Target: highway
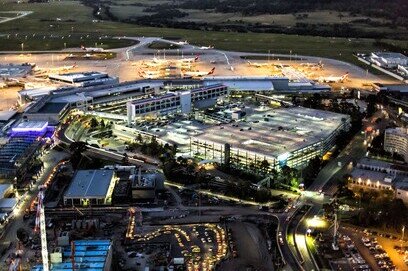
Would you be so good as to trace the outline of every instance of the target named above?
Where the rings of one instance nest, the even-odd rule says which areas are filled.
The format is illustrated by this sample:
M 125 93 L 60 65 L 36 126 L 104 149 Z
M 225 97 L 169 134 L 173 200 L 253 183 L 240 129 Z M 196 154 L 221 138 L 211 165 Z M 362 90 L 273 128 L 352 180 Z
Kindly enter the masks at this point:
M 301 253 L 303 260 L 302 266 L 307 270 L 320 270 L 316 264 L 316 260 L 310 252 L 307 246 L 306 235 L 307 226 L 305 222 L 310 219 L 319 214 L 322 208 L 323 203 L 328 200 L 337 192 L 337 180 L 342 178 L 345 174 L 350 173 L 353 168 L 353 163 L 356 162 L 365 156 L 367 150 L 364 141 L 366 138 L 364 132 L 369 125 L 375 129 L 379 128 L 383 129 L 385 126 L 384 122 L 377 123 L 373 122 L 376 118 L 383 117 L 383 111 L 377 111 L 371 119 L 367 120 L 363 123 L 362 131 L 356 134 L 351 141 L 340 153 L 337 157 L 332 160 L 320 171 L 315 180 L 303 195 L 309 194 L 313 197 L 307 199 L 301 196 L 301 200 L 305 203 L 313 205 L 311 209 L 299 223 L 295 235 L 297 248 Z M 322 196 L 319 200 L 319 191 L 322 191 L 325 195 L 322 202 Z

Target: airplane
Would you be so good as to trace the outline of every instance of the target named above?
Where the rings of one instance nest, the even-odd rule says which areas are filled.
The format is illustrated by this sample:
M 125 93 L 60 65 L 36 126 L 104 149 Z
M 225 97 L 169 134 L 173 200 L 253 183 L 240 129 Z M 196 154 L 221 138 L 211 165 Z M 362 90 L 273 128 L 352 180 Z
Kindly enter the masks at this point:
M 183 41 L 176 42 L 176 44 L 181 45 L 188 45 L 189 44 L 187 40 Z
M 67 65 L 59 67 L 51 68 L 44 68 L 36 67 L 35 71 L 38 72 L 47 73 L 51 73 L 67 71 L 73 69 L 77 67 L 77 65 L 75 64 L 73 65 Z
M 320 82 L 327 83 L 342 83 L 348 78 L 349 74 L 349 72 L 347 72 L 342 76 L 333 76 L 323 77 L 319 77 L 318 81 Z
M 214 67 L 208 72 L 194 71 L 186 72 L 182 73 L 182 77 L 203 77 L 207 75 L 212 75 L 214 73 L 215 69 L 215 67 Z
M 199 47 L 199 49 L 204 50 L 214 49 L 214 46 L 208 45 L 210 46 L 203 46 Z
M 161 77 L 161 72 L 159 71 L 146 71 L 140 72 L 139 70 L 139 76 L 146 79 L 156 79 Z
M 86 47 L 82 45 L 81 44 L 81 49 L 87 52 L 103 52 L 104 50 L 103 48 L 97 47 Z
M 322 62 L 322 61 L 317 62 L 319 63 L 301 63 L 300 66 L 315 68 L 323 69 L 324 65 Z
M 183 63 L 190 63 L 197 62 L 199 59 L 199 55 L 195 55 L 197 56 L 189 58 L 183 58 L 175 61 L 177 61 Z
M 153 57 L 152 62 L 152 63 L 161 64 L 167 64 L 168 62 L 168 60 L 164 59 L 165 58 L 161 59 L 156 57 Z
M 249 66 L 253 66 L 257 68 L 264 67 L 273 66 L 274 64 L 266 62 L 264 63 L 255 62 L 247 61 L 247 62 Z
M 90 58 L 94 55 L 87 53 L 82 57 L 85 58 Z

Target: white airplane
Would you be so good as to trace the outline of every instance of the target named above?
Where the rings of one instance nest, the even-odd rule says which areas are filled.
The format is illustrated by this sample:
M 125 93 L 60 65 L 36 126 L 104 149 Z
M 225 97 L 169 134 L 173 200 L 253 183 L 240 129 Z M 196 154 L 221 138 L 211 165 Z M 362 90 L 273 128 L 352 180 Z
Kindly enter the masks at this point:
M 195 55 L 197 56 L 189 58 L 183 58 L 175 61 L 177 61 L 183 63 L 190 63 L 197 62 L 199 59 L 199 55 Z
M 152 63 L 161 64 L 167 64 L 169 61 L 163 58 L 164 59 L 156 58 L 158 57 L 153 57 L 152 62 Z
M 263 67 L 273 66 L 274 64 L 266 62 L 258 63 L 260 62 L 255 62 L 247 61 L 247 62 L 249 66 L 253 66 L 258 68 Z
M 161 77 L 161 72 L 159 71 L 148 71 L 150 70 L 147 71 L 139 72 L 139 76 L 146 79 L 156 79 Z
M 199 49 L 204 50 L 214 49 L 214 46 L 208 45 L 210 46 L 203 46 L 199 47 Z
M 49 68 L 41 68 L 37 66 L 34 71 L 38 72 L 47 73 L 53 73 L 62 72 L 66 71 L 71 70 L 77 67 L 76 63 L 75 65 L 67 65 L 59 67 Z
M 316 68 L 323 69 L 324 65 L 322 62 L 322 61 L 317 62 L 319 63 L 301 63 L 300 65 L 305 67 Z
M 215 69 L 215 67 L 214 67 L 208 72 L 194 71 L 186 72 L 182 73 L 182 77 L 203 77 L 207 75 L 212 75 L 214 73 Z
M 97 47 L 86 47 L 82 45 L 81 44 L 81 49 L 87 52 L 103 52 L 104 50 L 103 48 Z
M 176 42 L 176 44 L 181 45 L 188 45 L 189 44 L 187 40 L 183 41 Z
M 344 75 L 340 76 L 333 76 L 323 77 L 319 77 L 318 81 L 320 82 L 327 83 L 342 83 L 348 78 L 349 74 L 349 72 L 346 72 Z

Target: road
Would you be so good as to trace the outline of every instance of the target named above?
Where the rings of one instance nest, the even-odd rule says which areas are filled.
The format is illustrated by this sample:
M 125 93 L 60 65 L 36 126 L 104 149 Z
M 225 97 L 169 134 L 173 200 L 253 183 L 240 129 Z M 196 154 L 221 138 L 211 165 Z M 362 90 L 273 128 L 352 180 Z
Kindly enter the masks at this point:
M 38 180 L 31 190 L 25 194 L 24 198 L 19 201 L 21 202 L 18 206 L 14 211 L 14 218 L 8 223 L 7 228 L 4 235 L 2 236 L 1 241 L 5 243 L 13 242 L 15 248 L 17 244 L 16 240 L 17 240 L 16 233 L 19 228 L 24 227 L 23 216 L 24 212 L 29 206 L 35 197 L 37 196 L 39 187 L 45 183 L 49 177 L 53 170 L 60 162 L 68 157 L 67 153 L 63 152 L 58 152 L 54 150 L 50 150 L 50 152 L 40 159 L 44 162 L 44 169 L 43 173 Z M 8 254 L 6 254 L 1 260 L 0 262 L 3 263 Z M 6 270 L 5 267 L 0 266 L 0 270 Z
M 1 14 L 0 23 L 3 23 L 18 19 L 26 16 L 33 13 L 32 11 L 1 11 L 0 16 Z M 16 14 L 16 16 L 12 17 L 4 17 L 3 13 L 4 14 Z
M 371 126 L 375 129 L 380 128 L 384 128 L 384 123 L 374 123 L 371 121 L 383 116 L 383 111 L 377 111 L 372 118 L 363 123 L 362 131 L 355 135 L 351 141 L 340 153 L 336 158 L 332 160 L 320 171 L 315 180 L 303 195 L 312 195 L 312 199 L 306 200 L 307 204 L 312 204 L 311 210 L 305 215 L 303 220 L 299 224 L 295 233 L 297 247 L 301 253 L 304 261 L 303 265 L 306 270 L 319 270 L 318 266 L 316 266 L 316 260 L 310 252 L 307 246 L 306 237 L 307 224 L 305 222 L 309 219 L 311 219 L 321 211 L 323 203 L 317 196 L 321 189 L 326 196 L 325 199 L 327 199 L 335 194 L 337 190 L 337 180 L 342 178 L 345 174 L 350 173 L 353 168 L 352 162 L 356 162 L 365 156 L 366 152 L 366 145 L 364 144 L 365 136 L 364 130 L 365 132 L 366 127 Z M 305 202 L 305 198 L 300 198 Z

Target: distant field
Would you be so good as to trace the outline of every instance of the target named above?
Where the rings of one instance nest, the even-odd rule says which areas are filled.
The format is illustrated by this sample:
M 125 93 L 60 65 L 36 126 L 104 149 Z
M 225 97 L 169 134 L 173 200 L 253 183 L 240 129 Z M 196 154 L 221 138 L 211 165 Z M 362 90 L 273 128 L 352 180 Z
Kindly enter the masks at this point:
M 18 4 L 14 3 L 0 4 L 0 9 L 4 11 L 13 10 L 30 10 L 34 12 L 16 21 L 0 24 L 0 34 L 10 34 L 9 38 L 0 35 L 0 50 L 21 50 L 21 43 L 24 43 L 24 50 L 42 50 L 61 49 L 65 47 L 78 47 L 81 43 L 90 46 L 101 45 L 106 48 L 125 46 L 129 45 L 129 41 L 106 39 L 98 39 L 102 36 L 152 36 L 178 38 L 199 45 L 213 45 L 219 49 L 254 52 L 268 52 L 289 54 L 291 50 L 293 55 L 310 55 L 333 58 L 355 62 L 352 52 L 367 52 L 382 49 L 373 45 L 373 39 L 357 39 L 335 38 L 274 34 L 222 32 L 189 30 L 179 29 L 144 27 L 135 25 L 109 21 L 93 22 L 92 10 L 76 1 L 66 0 L 55 2 L 30 4 L 26 3 Z M 408 49 L 408 44 L 404 41 L 398 41 L 394 43 Z M 148 3 L 157 2 L 144 0 Z

